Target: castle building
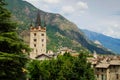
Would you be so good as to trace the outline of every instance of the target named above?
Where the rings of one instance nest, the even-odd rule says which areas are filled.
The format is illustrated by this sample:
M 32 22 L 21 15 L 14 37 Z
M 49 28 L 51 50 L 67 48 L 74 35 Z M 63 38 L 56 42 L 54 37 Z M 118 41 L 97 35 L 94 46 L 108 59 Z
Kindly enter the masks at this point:
M 30 54 L 30 58 L 34 59 L 38 58 L 36 57 L 42 54 L 46 54 L 46 30 L 45 23 L 43 27 L 43 25 L 40 24 L 42 24 L 41 21 L 40 12 L 38 12 L 35 26 L 32 26 L 31 24 L 30 29 L 30 48 L 32 48 L 32 50 Z

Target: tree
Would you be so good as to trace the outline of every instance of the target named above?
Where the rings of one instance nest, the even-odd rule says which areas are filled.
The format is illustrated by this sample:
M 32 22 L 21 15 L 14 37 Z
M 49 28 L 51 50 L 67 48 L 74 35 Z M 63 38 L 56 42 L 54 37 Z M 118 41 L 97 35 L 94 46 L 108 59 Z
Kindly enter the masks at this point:
M 48 79 L 49 73 L 44 67 L 46 66 L 43 66 L 43 62 L 42 62 L 38 60 L 32 60 L 30 61 L 29 62 L 26 66 L 28 71 L 27 77 L 28 75 L 29 80 L 48 80 L 49 78 Z M 44 64 L 47 64 L 48 62 L 49 61 L 44 61 Z
M 16 23 L 14 23 L 11 19 L 11 15 L 9 11 L 5 8 L 6 2 L 5 4 L 5 0 L 0 0 L 0 79 L 3 80 L 19 80 L 23 78 L 24 73 L 22 69 L 24 69 L 24 65 L 26 64 L 27 60 L 27 55 L 26 57 L 25 53 L 29 53 L 30 50 L 26 44 L 24 43 L 23 42 L 19 37 L 16 31 L 17 31 Z
M 75 59 L 73 69 L 73 75 L 75 76 L 74 79 L 77 80 L 95 80 L 94 72 L 92 68 L 91 69 L 91 64 L 87 62 L 87 54 L 83 52 L 84 53 L 81 52 L 79 56 Z
M 59 55 L 57 59 L 48 60 L 36 62 L 37 61 L 32 61 L 30 64 L 30 66 L 28 66 L 29 75 L 31 76 L 30 79 L 30 80 L 34 80 L 35 76 L 36 76 L 37 79 L 35 80 L 39 80 L 39 79 L 42 80 L 95 80 L 93 69 L 91 67 L 90 63 L 87 62 L 86 57 L 87 57 L 85 53 L 85 56 L 83 53 L 79 53 L 81 54 L 77 57 L 72 57 L 69 53 L 65 53 L 63 56 Z M 38 79 L 37 76 L 38 77 L 40 76 L 42 77 Z

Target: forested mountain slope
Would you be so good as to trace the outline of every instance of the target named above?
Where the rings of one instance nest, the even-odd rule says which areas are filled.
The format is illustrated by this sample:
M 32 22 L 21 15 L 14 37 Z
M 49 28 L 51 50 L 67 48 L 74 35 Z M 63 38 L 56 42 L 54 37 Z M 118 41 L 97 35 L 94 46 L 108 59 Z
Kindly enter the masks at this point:
M 95 51 L 98 53 L 103 54 L 110 54 L 113 53 L 104 48 L 100 48 L 95 45 L 94 43 L 87 39 L 87 37 L 85 37 L 83 32 L 79 30 L 79 28 L 73 23 L 66 19 L 62 16 L 60 14 L 56 14 L 45 12 L 41 10 L 40 10 L 42 21 L 43 23 L 44 21 L 46 22 L 47 34 L 47 50 L 51 50 L 56 51 L 61 47 L 67 47 L 77 51 L 80 51 L 82 49 L 87 49 L 92 52 Z M 8 6 L 6 6 L 12 13 L 13 14 L 13 18 L 12 19 L 17 21 L 19 25 L 18 29 L 21 34 L 23 39 L 28 43 L 29 43 L 29 30 L 31 22 L 32 22 L 33 26 L 34 25 L 36 18 L 36 16 L 38 9 L 34 7 L 34 6 L 29 3 L 25 1 L 19 0 L 12 0 L 12 3 L 11 0 L 6 0 L 6 1 L 8 4 Z M 45 20 L 44 18 L 45 16 Z

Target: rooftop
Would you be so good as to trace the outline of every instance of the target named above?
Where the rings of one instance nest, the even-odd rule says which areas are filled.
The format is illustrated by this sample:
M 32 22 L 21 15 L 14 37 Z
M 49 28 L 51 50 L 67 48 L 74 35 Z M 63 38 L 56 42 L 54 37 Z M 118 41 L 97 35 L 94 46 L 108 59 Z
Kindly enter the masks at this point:
M 120 60 L 111 60 L 110 63 L 110 65 L 120 65 Z
M 96 65 L 96 68 L 108 68 L 110 64 L 106 63 L 98 63 L 100 64 Z

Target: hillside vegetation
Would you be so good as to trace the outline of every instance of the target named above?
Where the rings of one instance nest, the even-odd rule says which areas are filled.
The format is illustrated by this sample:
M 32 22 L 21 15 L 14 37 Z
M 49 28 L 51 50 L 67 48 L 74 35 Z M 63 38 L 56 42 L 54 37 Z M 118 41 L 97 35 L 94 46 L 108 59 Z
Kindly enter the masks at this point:
M 46 12 L 40 10 L 42 21 L 43 23 L 44 21 L 46 22 L 47 34 L 47 50 L 51 50 L 56 51 L 61 47 L 67 47 L 74 50 L 79 51 L 83 49 L 86 49 L 92 52 L 95 51 L 98 53 L 103 54 L 111 54 L 113 53 L 104 48 L 100 48 L 96 46 L 93 42 L 87 39 L 88 38 L 83 35 L 85 34 L 81 32 L 75 24 L 69 21 L 59 14 L 55 14 Z M 8 6 L 5 6 L 12 12 L 13 16 L 12 19 L 17 21 L 19 23 L 19 27 L 18 30 L 20 33 L 20 34 L 24 40 L 28 43 L 29 43 L 29 30 L 30 26 L 28 26 L 32 23 L 34 25 L 36 18 L 36 16 L 38 9 L 36 8 L 32 5 L 25 1 L 19 0 L 12 0 L 12 2 L 9 1 L 11 0 L 5 0 L 8 2 Z M 45 16 L 45 20 L 44 18 Z

